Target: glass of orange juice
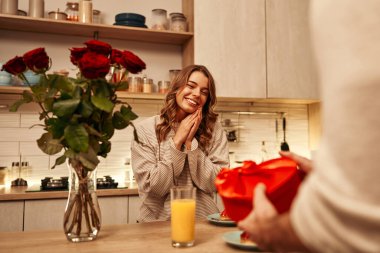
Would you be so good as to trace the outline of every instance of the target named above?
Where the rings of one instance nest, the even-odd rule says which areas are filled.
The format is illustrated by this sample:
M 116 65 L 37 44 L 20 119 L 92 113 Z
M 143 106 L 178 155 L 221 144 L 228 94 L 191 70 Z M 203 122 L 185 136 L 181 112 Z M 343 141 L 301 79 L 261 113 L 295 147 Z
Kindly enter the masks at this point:
M 195 217 L 196 195 L 196 188 L 189 186 L 179 186 L 171 188 L 171 229 L 172 247 L 190 247 L 194 245 L 195 235 Z

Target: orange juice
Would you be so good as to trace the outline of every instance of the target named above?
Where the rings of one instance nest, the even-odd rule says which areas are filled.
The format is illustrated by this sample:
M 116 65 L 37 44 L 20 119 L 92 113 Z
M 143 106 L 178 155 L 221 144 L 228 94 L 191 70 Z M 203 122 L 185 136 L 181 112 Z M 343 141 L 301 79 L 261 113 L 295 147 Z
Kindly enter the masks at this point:
M 171 201 L 171 221 L 172 241 L 179 243 L 192 243 L 194 240 L 195 216 L 195 199 L 176 199 Z

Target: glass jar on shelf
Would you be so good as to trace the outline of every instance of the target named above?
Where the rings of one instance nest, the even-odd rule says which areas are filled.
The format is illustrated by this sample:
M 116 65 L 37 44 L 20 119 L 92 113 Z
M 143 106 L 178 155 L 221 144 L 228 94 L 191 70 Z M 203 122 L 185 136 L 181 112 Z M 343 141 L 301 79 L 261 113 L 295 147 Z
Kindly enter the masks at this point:
M 170 18 L 170 29 L 171 31 L 182 32 L 186 32 L 187 30 L 187 18 L 181 13 L 171 13 L 169 14 Z
M 128 78 L 128 82 L 129 86 L 128 90 L 129 92 L 133 92 L 137 93 L 138 92 L 142 92 L 142 85 L 143 87 L 142 79 L 141 77 L 133 76 Z
M 93 12 L 93 20 L 92 22 L 96 24 L 100 24 L 101 22 L 101 11 L 97 10 L 94 9 Z
M 162 94 L 164 94 L 168 93 L 170 86 L 170 81 L 159 81 L 158 84 L 158 92 Z
M 151 29 L 158 30 L 168 30 L 168 26 L 167 11 L 163 9 L 153 9 L 152 12 L 152 22 Z
M 173 82 L 173 81 L 177 76 L 180 72 L 182 70 L 178 69 L 173 69 L 169 70 L 169 77 L 171 82 Z
M 75 2 L 67 2 L 66 5 L 65 13 L 67 14 L 67 20 L 72 21 L 76 21 L 76 23 L 79 19 L 78 20 L 78 15 L 79 3 Z
M 143 82 L 143 93 L 152 93 L 153 91 L 153 79 L 148 78 L 145 76 L 144 75 Z

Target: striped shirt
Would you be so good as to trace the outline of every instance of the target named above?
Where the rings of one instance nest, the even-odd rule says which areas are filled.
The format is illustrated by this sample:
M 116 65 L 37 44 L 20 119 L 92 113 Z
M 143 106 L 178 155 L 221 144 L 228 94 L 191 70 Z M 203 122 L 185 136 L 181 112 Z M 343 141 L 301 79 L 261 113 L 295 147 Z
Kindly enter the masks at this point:
M 140 144 L 133 140 L 131 148 L 132 167 L 138 186 L 140 198 L 142 202 L 140 210 L 139 222 L 145 222 L 166 220 L 170 220 L 170 188 L 174 186 L 193 186 L 197 188 L 196 203 L 196 218 L 203 218 L 210 214 L 219 212 L 215 202 L 214 197 L 216 190 L 214 182 L 217 175 L 222 168 L 229 166 L 228 147 L 226 135 L 219 122 L 215 123 L 214 131 L 208 149 L 207 156 L 198 146 L 198 141 L 194 138 L 192 142 L 191 149 L 183 152 L 176 149 L 173 140 L 175 132 L 171 130 L 166 139 L 159 144 L 155 131 L 156 125 L 160 123 L 160 117 L 157 115 L 142 121 L 136 124 L 136 128 Z

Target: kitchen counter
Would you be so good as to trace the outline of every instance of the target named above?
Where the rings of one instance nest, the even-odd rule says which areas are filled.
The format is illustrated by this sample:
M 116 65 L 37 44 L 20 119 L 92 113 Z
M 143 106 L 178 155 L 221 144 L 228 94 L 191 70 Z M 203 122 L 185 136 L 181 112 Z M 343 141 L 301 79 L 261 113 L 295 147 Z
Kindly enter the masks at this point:
M 23 200 L 46 199 L 59 199 L 68 197 L 68 191 L 32 191 L 26 186 L 20 186 L 16 187 L 0 187 L 0 201 Z M 96 191 L 98 197 L 107 196 L 121 196 L 138 195 L 137 183 L 133 183 L 125 186 L 128 188 L 108 189 L 100 189 Z
M 0 246 L 1 252 L 23 253 L 28 252 L 51 253 L 64 253 L 69 252 L 92 253 L 105 252 L 109 253 L 132 252 L 178 252 L 182 250 L 187 253 L 196 252 L 243 252 L 239 249 L 233 248 L 226 244 L 222 237 L 224 233 L 237 230 L 237 227 L 224 227 L 212 225 L 205 220 L 197 221 L 195 231 L 196 235 L 195 246 L 184 249 L 179 249 L 171 247 L 171 235 L 170 222 L 158 222 L 134 224 L 105 226 L 101 228 L 98 238 L 94 241 L 90 242 L 74 243 L 67 241 L 63 231 L 47 231 L 0 233 Z

